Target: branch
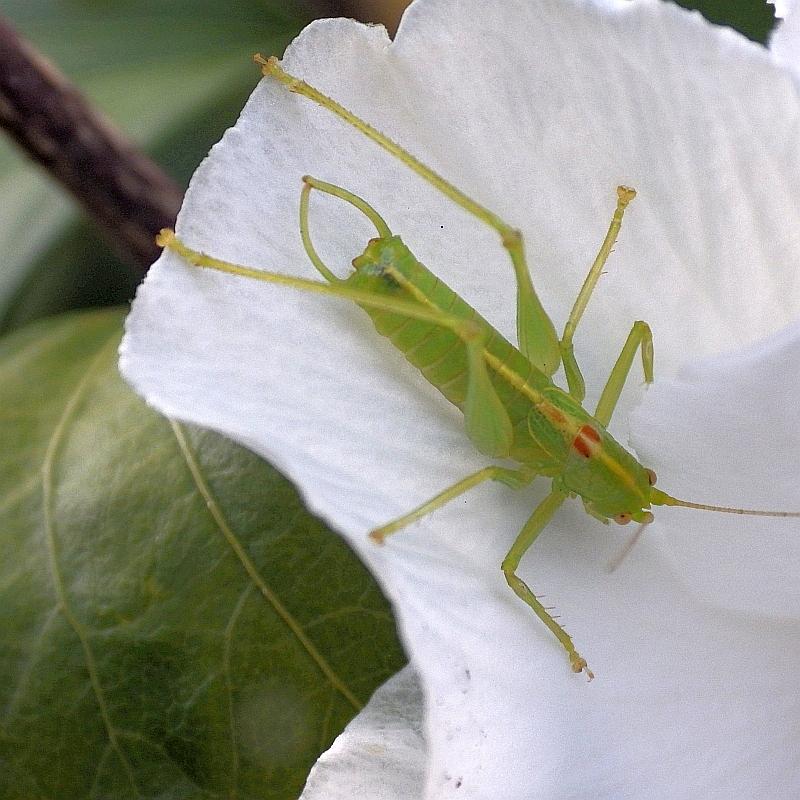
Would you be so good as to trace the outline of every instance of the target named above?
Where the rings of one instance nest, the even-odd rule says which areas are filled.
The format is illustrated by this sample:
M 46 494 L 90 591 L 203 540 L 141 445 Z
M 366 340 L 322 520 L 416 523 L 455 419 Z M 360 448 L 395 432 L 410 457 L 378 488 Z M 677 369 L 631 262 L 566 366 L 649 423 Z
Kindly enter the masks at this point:
M 182 191 L 162 170 L 131 143 L 104 117 L 93 109 L 77 89 L 49 63 L 4 20 L 0 17 L 0 123 L 26 152 L 60 182 L 81 204 L 121 258 L 135 267 L 142 276 L 160 252 L 153 239 L 161 227 L 172 227 L 182 200 Z

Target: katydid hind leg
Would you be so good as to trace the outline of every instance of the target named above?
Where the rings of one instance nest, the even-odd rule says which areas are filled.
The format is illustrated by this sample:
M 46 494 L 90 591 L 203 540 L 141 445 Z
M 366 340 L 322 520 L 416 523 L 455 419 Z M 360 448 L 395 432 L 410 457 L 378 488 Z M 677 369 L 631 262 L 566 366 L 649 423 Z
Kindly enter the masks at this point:
M 556 511 L 567 498 L 568 494 L 554 489 L 540 504 L 523 527 L 502 563 L 501 568 L 510 587 L 519 598 L 528 605 L 558 640 L 567 652 L 572 670 L 576 672 L 585 672 L 590 680 L 594 677 L 585 660 L 577 651 L 570 636 L 548 611 L 531 589 L 516 573 L 522 558 L 551 519 Z
M 469 475 L 441 492 L 412 511 L 372 531 L 369 537 L 381 545 L 388 536 L 406 527 L 445 505 L 475 487 L 490 480 L 502 483 L 515 489 L 524 487 L 533 481 L 535 473 L 527 469 L 512 469 L 495 466 L 489 466 Z
M 307 83 L 285 72 L 276 58 L 263 59 L 260 55 L 255 57 L 264 74 L 280 81 L 291 91 L 306 97 L 337 116 L 395 157 L 447 197 L 496 231 L 512 262 L 517 281 L 517 329 L 519 348 L 532 364 L 549 376 L 554 374 L 561 362 L 559 340 L 554 325 L 544 309 L 534 289 L 525 257 L 522 234 L 491 211 L 467 195 L 390 138 L 334 100 Z

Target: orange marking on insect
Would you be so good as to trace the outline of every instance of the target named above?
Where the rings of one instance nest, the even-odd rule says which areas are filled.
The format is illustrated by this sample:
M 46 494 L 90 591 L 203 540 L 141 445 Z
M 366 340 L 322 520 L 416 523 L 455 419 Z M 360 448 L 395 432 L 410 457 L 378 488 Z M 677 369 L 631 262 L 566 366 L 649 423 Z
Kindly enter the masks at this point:
M 601 436 L 594 428 L 589 425 L 583 425 L 572 443 L 572 447 L 578 454 L 587 459 L 593 456 L 599 450 L 598 446 L 601 440 Z
M 534 404 L 537 409 L 546 419 L 556 427 L 562 430 L 568 430 L 568 417 L 562 411 L 546 400 L 542 400 Z
M 560 410 L 553 406 L 549 405 L 548 406 L 544 414 L 556 425 L 561 425 L 567 421 L 566 417 Z

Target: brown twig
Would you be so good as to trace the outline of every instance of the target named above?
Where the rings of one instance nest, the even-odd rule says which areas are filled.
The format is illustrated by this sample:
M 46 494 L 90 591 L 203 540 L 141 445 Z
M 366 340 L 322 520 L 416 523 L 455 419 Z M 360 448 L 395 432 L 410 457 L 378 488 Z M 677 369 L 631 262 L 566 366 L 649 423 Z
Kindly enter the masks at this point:
M 27 153 L 65 186 L 83 206 L 120 256 L 143 274 L 160 252 L 153 239 L 160 228 L 172 225 L 182 200 L 182 191 L 162 170 L 131 143 L 106 119 L 89 105 L 81 93 L 0 17 L 0 123 Z
M 359 20 L 366 22 L 381 23 L 385 25 L 390 35 L 394 35 L 401 16 L 404 10 L 409 4 L 411 0 L 330 0 L 326 2 L 319 0 L 315 5 L 328 16 L 352 16 Z

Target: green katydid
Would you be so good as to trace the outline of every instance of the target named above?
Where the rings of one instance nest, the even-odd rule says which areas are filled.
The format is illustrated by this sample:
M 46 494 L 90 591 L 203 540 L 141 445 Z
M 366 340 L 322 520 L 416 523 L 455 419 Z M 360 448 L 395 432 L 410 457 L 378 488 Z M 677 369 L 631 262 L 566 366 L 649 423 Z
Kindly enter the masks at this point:
M 654 487 L 656 476 L 605 431 L 639 351 L 646 382 L 653 381 L 653 348 L 650 327 L 643 321 L 635 321 L 592 414 L 583 408 L 584 382 L 573 352 L 573 337 L 618 235 L 625 210 L 635 196 L 635 190 L 618 186 L 616 207 L 607 234 L 583 284 L 560 338 L 536 295 L 527 266 L 521 233 L 466 195 L 383 134 L 310 85 L 286 73 L 275 58 L 255 57 L 263 72 L 343 119 L 499 234 L 515 271 L 517 290 L 517 349 L 415 257 L 370 204 L 343 188 L 305 176 L 300 199 L 300 226 L 304 249 L 325 283 L 228 263 L 188 248 L 170 229 L 161 232 L 157 241 L 193 265 L 351 300 L 364 309 L 380 334 L 387 337 L 436 389 L 463 412 L 467 436 L 483 455 L 515 461 L 518 467 L 489 466 L 470 475 L 407 514 L 371 532 L 376 543 L 489 479 L 519 489 L 540 476 L 552 479 L 552 489 L 529 518 L 500 566 L 511 589 L 531 608 L 567 651 L 572 669 L 594 677 L 569 636 L 516 573 L 520 560 L 566 499 L 580 497 L 587 513 L 603 522 L 640 523 L 640 531 L 653 520 L 651 506 L 667 505 L 746 515 L 800 517 L 800 512 L 764 511 L 715 506 L 679 500 Z M 378 234 L 353 261 L 354 271 L 344 280 L 330 271 L 315 251 L 309 231 L 309 200 L 312 189 L 332 195 L 360 210 L 374 225 Z M 568 389 L 557 387 L 551 378 L 563 364 Z

